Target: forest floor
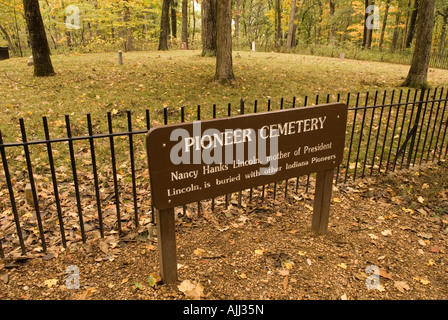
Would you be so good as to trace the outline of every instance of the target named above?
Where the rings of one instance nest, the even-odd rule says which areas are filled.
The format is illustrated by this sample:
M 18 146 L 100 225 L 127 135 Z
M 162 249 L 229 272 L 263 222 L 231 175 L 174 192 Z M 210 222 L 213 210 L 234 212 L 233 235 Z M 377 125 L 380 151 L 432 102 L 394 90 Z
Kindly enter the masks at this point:
M 82 244 L 72 196 L 61 183 L 61 200 L 68 219 L 75 222 L 69 226 L 68 248 L 61 249 L 56 216 L 48 214 L 44 223 L 48 233 L 49 248 L 44 254 L 39 243 L 33 208 L 26 205 L 25 192 L 26 172 L 20 157 L 10 155 L 10 167 L 18 192 L 19 213 L 26 229 L 27 254 L 23 257 L 17 248 L 11 249 L 9 238 L 14 239 L 14 223 L 8 203 L 8 192 L 1 178 L 0 205 L 1 232 L 8 238 L 6 260 L 0 262 L 0 300 L 22 300 L 41 299 L 93 300 L 114 299 L 178 300 L 185 299 L 233 300 L 366 299 L 447 299 L 448 295 L 448 184 L 448 166 L 446 162 L 349 182 L 334 188 L 328 235 L 316 236 L 310 231 L 313 199 L 313 178 L 310 193 L 303 192 L 304 182 L 300 180 L 300 191 L 295 193 L 295 179 L 291 180 L 288 196 L 279 191 L 274 200 L 271 186 L 264 201 L 260 201 L 260 190 L 254 190 L 252 203 L 243 200 L 241 209 L 235 197 L 226 210 L 222 200 L 217 201 L 217 209 L 212 213 L 209 202 L 204 202 L 200 215 L 192 205 L 186 213 L 177 212 L 176 228 L 179 282 L 170 286 L 160 283 L 156 230 L 147 215 L 148 204 L 141 204 L 141 225 L 135 233 L 125 225 L 126 233 L 120 238 L 112 228 L 100 239 L 96 226 L 89 148 L 86 143 L 77 155 L 79 179 L 89 183 L 82 186 L 85 221 L 90 228 L 87 242 Z M 145 128 L 145 108 L 152 111 L 151 125 L 162 124 L 163 106 L 169 106 L 170 119 L 179 119 L 178 106 L 186 105 L 186 120 L 196 118 L 196 105 L 201 103 L 204 118 L 210 118 L 212 103 L 238 105 L 241 98 L 252 101 L 259 99 L 259 111 L 266 110 L 266 99 L 272 99 L 272 109 L 278 109 L 281 96 L 289 106 L 296 95 L 303 105 L 304 96 L 328 96 L 334 102 L 338 93 L 400 90 L 409 68 L 404 65 L 274 53 L 234 52 L 234 68 L 237 79 L 231 87 L 213 83 L 214 58 L 201 58 L 198 51 L 139 52 L 124 53 L 124 66 L 117 65 L 116 53 L 59 55 L 52 56 L 57 76 L 35 80 L 23 57 L 0 62 L 0 92 L 2 99 L 0 128 L 5 142 L 21 140 L 19 117 L 24 119 L 30 140 L 43 138 L 42 116 L 47 116 L 52 138 L 66 136 L 64 115 L 72 117 L 72 135 L 87 135 L 85 113 L 91 113 L 95 132 L 107 132 L 106 112 L 111 111 L 117 131 L 120 127 L 119 120 L 127 127 L 125 110 L 132 110 L 135 129 Z M 51 182 L 45 174 L 48 170 L 45 146 L 34 146 L 32 154 L 37 186 L 47 211 L 53 208 Z M 142 185 L 140 198 L 147 202 L 146 155 L 142 152 L 136 155 L 138 183 Z M 67 156 L 62 149 L 57 160 L 58 177 L 68 186 L 72 181 Z M 430 69 L 429 81 L 433 87 L 447 85 L 447 70 Z M 105 158 L 102 179 L 110 177 L 109 151 L 97 143 L 97 159 Z M 115 222 L 113 198 L 104 192 L 105 217 Z M 126 188 L 123 193 L 123 219 L 132 226 L 129 210 L 133 205 L 127 200 Z M 75 270 L 79 270 L 79 288 L 70 289 L 67 280 L 76 278 Z M 117 160 L 122 181 L 131 178 L 121 171 L 130 164 Z M 135 140 L 135 146 L 144 151 L 143 141 Z M 117 142 L 117 153 L 127 159 Z M 112 184 L 106 181 L 104 189 Z
M 448 299 L 448 163 L 443 161 L 438 164 L 420 166 L 374 178 L 365 178 L 334 187 L 328 234 L 317 236 L 310 231 L 313 193 L 296 193 L 291 190 L 286 198 L 281 192 L 275 198 L 259 202 L 259 190 L 254 191 L 253 203 L 238 208 L 236 200 L 231 201 L 229 209 L 212 211 L 205 205 L 200 215 L 190 210 L 176 218 L 178 270 L 178 283 L 167 285 L 160 282 L 156 229 L 151 223 L 146 224 L 138 235 L 119 238 L 115 233 L 103 238 L 91 239 L 86 244 L 74 240 L 65 251 L 60 248 L 44 253 L 34 250 L 25 256 L 18 255 L 0 263 L 0 299 L 27 300 L 53 299 L 62 300 L 181 300 L 191 299 L 212 300 L 406 300 Z M 74 287 L 75 269 L 79 271 L 79 287 Z

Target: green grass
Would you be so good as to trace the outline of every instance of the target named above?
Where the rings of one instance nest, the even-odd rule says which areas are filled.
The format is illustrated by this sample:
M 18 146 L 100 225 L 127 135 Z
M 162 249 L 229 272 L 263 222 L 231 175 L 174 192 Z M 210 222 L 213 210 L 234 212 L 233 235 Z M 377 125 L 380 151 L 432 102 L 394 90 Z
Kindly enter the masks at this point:
M 204 118 L 210 115 L 212 103 L 224 108 L 230 101 L 236 110 L 241 98 L 246 99 L 249 108 L 257 98 L 260 110 L 265 110 L 267 99 L 271 98 L 273 108 L 278 108 L 280 98 L 284 96 L 286 105 L 290 104 L 293 96 L 303 100 L 305 94 L 313 98 L 317 94 L 324 96 L 330 94 L 333 101 L 339 92 L 343 96 L 348 92 L 381 90 L 398 88 L 407 74 L 409 67 L 400 65 L 288 54 L 241 52 L 234 52 L 234 70 L 237 80 L 232 86 L 213 83 L 215 58 L 201 57 L 199 51 L 177 51 L 164 52 L 140 52 L 124 53 L 124 66 L 118 66 L 116 53 L 65 55 L 54 55 L 52 59 L 57 75 L 49 78 L 33 78 L 31 68 L 26 65 L 27 58 L 14 58 L 0 63 L 0 86 L 2 118 L 0 128 L 8 140 L 19 136 L 18 119 L 22 116 L 33 134 L 39 135 L 43 115 L 48 115 L 50 129 L 64 127 L 64 114 L 70 114 L 75 135 L 81 134 L 85 125 L 85 114 L 89 112 L 100 130 L 105 129 L 105 111 L 112 111 L 117 118 L 127 110 L 132 110 L 137 127 L 144 127 L 144 111 L 147 107 L 153 112 L 166 106 L 170 108 L 170 115 L 179 117 L 176 109 L 185 105 L 189 119 L 194 118 L 196 105 L 201 105 Z M 448 71 L 434 69 L 429 72 L 429 81 L 432 86 L 441 86 L 448 83 Z M 153 118 L 155 125 L 162 120 L 158 111 Z
M 399 89 L 408 72 L 409 66 L 354 60 L 279 53 L 234 51 L 234 72 L 237 79 L 232 85 L 224 85 L 214 82 L 215 57 L 200 57 L 200 51 L 185 51 L 177 50 L 164 52 L 157 51 L 124 53 L 124 65 L 118 65 L 116 52 L 104 53 L 61 55 L 51 56 L 57 74 L 53 77 L 38 78 L 32 77 L 32 67 L 26 66 L 27 58 L 15 58 L 0 62 L 0 93 L 2 97 L 0 128 L 5 142 L 21 141 L 19 118 L 23 118 L 27 129 L 28 140 L 43 139 L 42 117 L 47 115 L 51 138 L 66 137 L 65 116 L 69 114 L 73 136 L 88 135 L 86 113 L 91 113 L 94 133 L 104 133 L 108 132 L 106 112 L 112 112 L 114 131 L 126 130 L 127 126 L 126 111 L 131 109 L 134 129 L 146 129 L 145 109 L 149 109 L 151 114 L 151 126 L 163 124 L 163 107 L 168 107 L 169 123 L 180 122 L 180 107 L 185 106 L 186 121 L 196 119 L 196 107 L 201 105 L 201 119 L 211 118 L 213 104 L 217 105 L 218 117 L 227 115 L 227 104 L 231 102 L 233 115 L 238 113 L 240 99 L 244 98 L 246 102 L 246 114 L 252 110 L 255 99 L 258 99 L 258 111 L 266 111 L 268 98 L 272 101 L 271 109 L 277 109 L 283 96 L 285 109 L 291 106 L 293 97 L 297 97 L 297 106 L 304 105 L 304 97 L 308 95 L 308 104 L 314 104 L 316 95 L 320 96 L 320 102 L 325 102 L 328 93 L 331 101 L 336 101 L 338 93 L 344 102 L 348 92 L 352 93 L 350 107 L 355 102 L 356 92 L 361 92 L 360 105 L 364 103 L 363 97 L 367 91 L 371 92 L 371 99 L 375 90 L 381 92 Z M 430 69 L 428 82 L 435 87 L 448 84 L 448 70 Z M 77 156 L 82 165 L 90 164 L 88 141 L 75 143 L 82 150 Z M 67 148 L 55 147 L 57 165 L 70 166 Z M 48 162 L 45 146 L 33 147 L 33 160 L 36 164 Z M 98 156 L 109 157 L 109 140 L 96 140 Z M 120 156 L 129 158 L 126 138 L 116 138 L 117 150 Z M 137 147 L 143 144 L 142 139 L 136 138 Z

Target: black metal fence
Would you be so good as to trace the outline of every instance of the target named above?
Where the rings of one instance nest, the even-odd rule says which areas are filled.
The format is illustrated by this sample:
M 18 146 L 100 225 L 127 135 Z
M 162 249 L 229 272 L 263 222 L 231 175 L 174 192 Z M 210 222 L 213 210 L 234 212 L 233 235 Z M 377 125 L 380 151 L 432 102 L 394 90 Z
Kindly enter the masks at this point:
M 276 105 L 269 100 L 264 105 L 255 100 L 251 106 L 242 99 L 236 108 L 230 104 L 221 107 L 203 108 L 198 105 L 194 112 L 184 109 L 164 108 L 153 113 L 148 108 L 138 122 L 145 128 L 133 130 L 133 116 L 130 111 L 120 114 L 107 112 L 107 133 L 99 131 L 90 114 L 86 114 L 87 134 L 73 134 L 70 118 L 67 114 L 63 125 L 65 137 L 51 138 L 47 117 L 43 117 L 42 128 L 44 138 L 28 140 L 26 127 L 23 119 L 19 120 L 21 141 L 5 142 L 0 130 L 0 149 L 2 168 L 0 176 L 0 257 L 5 258 L 8 252 L 26 254 L 28 246 L 39 244 L 42 251 L 47 251 L 48 245 L 66 247 L 70 241 L 86 241 L 90 234 L 100 237 L 115 233 L 124 234 L 138 229 L 142 220 L 154 222 L 154 209 L 151 202 L 144 137 L 153 124 L 159 125 L 201 119 L 201 113 L 211 118 L 267 111 L 339 101 L 347 103 L 348 117 L 344 161 L 337 169 L 334 180 L 336 184 L 346 183 L 350 179 L 380 174 L 446 158 L 448 147 L 447 129 L 448 125 L 448 93 L 442 88 L 423 90 L 398 90 L 358 94 L 316 96 L 312 99 L 306 96 L 300 101 L 294 97 L 289 101 L 282 98 Z M 234 195 L 236 200 L 232 200 L 232 195 L 224 195 L 220 198 L 206 200 L 188 206 L 198 213 L 207 205 L 212 210 L 234 203 L 239 206 L 244 201 L 263 201 L 269 197 L 276 197 L 281 191 L 287 197 L 300 191 L 306 193 L 313 184 L 313 174 L 247 190 L 243 190 Z M 125 121 L 118 131 L 114 130 L 113 122 L 118 117 Z M 185 214 L 187 206 L 181 208 Z

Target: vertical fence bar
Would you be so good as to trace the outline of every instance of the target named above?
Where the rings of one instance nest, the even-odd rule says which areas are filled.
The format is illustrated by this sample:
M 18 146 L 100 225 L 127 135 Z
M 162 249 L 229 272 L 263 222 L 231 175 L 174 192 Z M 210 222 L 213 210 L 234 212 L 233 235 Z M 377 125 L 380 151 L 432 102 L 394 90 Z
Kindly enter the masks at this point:
M 118 184 L 116 164 L 115 149 L 113 135 L 112 137 L 113 132 L 111 112 L 108 112 L 107 114 L 109 134 L 109 138 L 111 154 L 112 169 L 114 186 L 114 192 L 115 202 L 117 221 L 117 227 L 120 235 L 122 233 L 121 221 L 120 210 L 119 195 Z
M 358 147 L 355 164 L 355 169 L 353 179 L 354 181 L 356 178 L 357 168 L 358 166 L 359 156 L 361 148 L 363 134 L 367 109 L 368 104 L 369 92 L 366 93 L 365 103 L 362 120 L 361 125 L 361 131 L 359 135 Z
M 374 165 L 375 161 L 376 153 L 377 148 L 380 134 L 382 119 L 384 111 L 385 99 L 386 99 L 387 91 L 385 90 L 383 94 L 383 98 L 381 108 L 378 124 L 377 134 L 376 136 L 374 149 L 372 159 L 372 163 L 370 171 L 370 176 L 372 176 L 373 172 Z
M 414 165 L 416 164 L 417 160 L 417 156 L 421 140 L 421 136 L 424 129 L 425 117 L 431 89 L 432 88 L 428 89 L 426 96 L 426 99 L 422 100 L 422 103 L 424 103 L 423 113 L 421 117 L 420 129 L 419 134 L 417 139 L 417 143 L 416 148 L 414 155 Z
M 94 186 L 95 192 L 96 202 L 98 217 L 101 238 L 104 238 L 104 229 L 102 212 L 101 205 L 101 198 L 99 188 L 99 183 L 97 170 L 96 157 L 94 142 L 93 135 L 93 129 L 91 116 L 89 112 L 87 115 L 87 121 L 89 137 L 89 141 L 91 157 L 92 165 L 92 169 L 94 180 Z
M 25 244 L 24 243 L 21 225 L 20 226 L 20 221 L 17 209 L 17 205 L 15 199 L 14 192 L 10 175 L 5 149 L 3 145 L 3 138 L 0 130 L 0 152 L 2 160 L 4 172 L 9 194 L 14 220 L 21 250 L 23 256 L 26 254 Z
M 146 126 L 146 130 L 149 131 L 151 129 L 150 120 L 150 112 L 148 108 L 145 111 Z M 155 216 L 155 210 L 154 205 L 152 199 L 152 188 L 151 190 L 151 203 L 150 201 L 151 209 L 151 221 L 152 223 L 156 223 Z
M 65 249 L 66 247 L 66 239 L 65 235 L 64 224 L 60 202 L 57 179 L 56 175 L 53 155 L 48 126 L 47 118 L 45 115 L 43 118 L 43 123 L 45 138 L 47 141 L 46 146 L 48 155 L 49 163 L 52 179 L 53 188 L 58 218 L 61 236 L 61 241 Z
M 21 131 L 24 150 L 29 178 L 32 192 L 33 202 L 35 210 L 40 236 L 43 252 L 46 252 L 46 245 L 41 216 L 40 211 L 37 194 L 32 167 L 29 150 L 27 142 L 27 137 L 23 118 L 19 119 Z
M 436 143 L 436 147 L 438 144 L 439 136 L 441 132 L 441 129 L 444 124 L 444 120 L 443 120 L 445 113 L 446 108 L 448 99 L 448 89 L 444 101 L 444 105 L 443 112 L 441 118 L 441 125 L 440 125 L 438 133 Z M 440 161 L 443 149 L 443 145 L 446 132 L 448 125 L 448 116 L 445 125 L 445 130 L 443 136 L 442 141 L 440 145 L 440 150 L 438 160 Z M 434 152 L 433 160 L 434 162 L 436 152 Z
M 337 168 L 335 184 L 339 183 L 338 182 L 339 175 L 341 166 L 343 164 L 340 164 Z M 348 93 L 347 96 L 346 103 L 348 109 L 349 107 L 350 97 L 350 93 Z M 340 96 L 338 93 L 338 97 L 337 101 L 339 102 L 340 98 Z M 344 148 L 345 150 L 345 145 Z
M 350 167 L 350 159 L 352 148 L 354 134 L 356 122 L 358 107 L 360 93 L 358 91 L 357 95 L 355 107 L 353 122 L 351 135 L 348 153 L 346 166 L 346 170 L 345 174 L 344 183 L 346 183 Z
M 394 160 L 393 165 L 392 171 L 395 171 L 396 167 L 397 159 L 398 161 L 398 156 L 400 155 L 401 141 L 404 129 L 405 121 L 407 113 L 408 106 L 410 94 L 411 89 L 408 89 L 405 106 L 402 119 L 400 133 L 397 145 L 397 150 L 396 155 Z M 400 101 L 401 103 L 401 98 Z
M 388 158 L 386 163 L 385 172 L 387 172 L 389 168 L 390 159 L 393 147 L 394 137 L 395 139 L 395 133 L 399 115 L 402 97 L 402 93 L 403 91 L 401 88 L 400 93 L 397 107 L 396 108 L 396 112 L 395 117 L 393 131 L 392 129 L 391 141 L 389 149 Z M 392 105 L 391 108 L 393 107 Z
M 130 161 L 131 165 L 132 185 L 133 198 L 134 210 L 134 218 L 135 226 L 137 229 L 139 225 L 138 212 L 137 196 L 136 185 L 135 166 L 134 151 L 134 146 L 132 130 L 132 124 L 131 113 L 128 109 L 127 112 L 128 127 L 129 137 L 129 143 Z
M 436 130 L 436 126 L 440 109 L 441 101 L 444 89 L 442 87 L 440 94 L 437 108 L 436 114 L 434 118 L 434 123 L 432 131 L 427 154 L 426 161 L 430 160 L 429 159 L 431 149 L 435 131 Z M 435 95 L 434 96 L 434 100 L 436 100 Z M 435 154 L 435 150 L 434 148 L 434 152 Z
M 413 128 L 411 132 L 412 134 L 407 162 L 407 168 L 409 168 L 411 164 L 412 160 L 412 158 L 414 155 L 414 146 L 416 138 L 416 136 L 418 128 L 418 124 L 420 120 L 421 113 L 423 106 L 423 102 L 425 91 L 425 87 L 422 87 L 420 95 L 418 107 L 416 116 Z M 415 164 L 415 159 L 414 162 Z
M 426 144 L 427 139 L 430 128 L 430 125 L 432 117 L 435 101 L 434 103 L 435 98 L 436 100 L 437 89 L 439 88 L 435 88 L 435 90 L 433 94 L 433 98 L 432 100 L 431 107 L 426 126 L 426 130 L 424 139 L 422 149 L 420 156 L 420 164 L 422 163 L 424 151 Z M 430 146 L 429 147 L 430 149 Z
M 412 105 L 411 116 L 410 114 L 409 122 L 407 130 L 407 134 L 405 144 L 406 142 L 406 146 L 408 142 L 412 137 L 411 134 L 412 126 L 412 122 L 416 104 L 417 101 L 418 89 L 415 89 L 414 93 L 414 97 Z M 400 170 L 403 166 L 404 161 L 406 150 L 406 149 L 405 147 L 402 153 L 402 158 L 400 166 Z
M 67 136 L 69 139 L 68 143 L 69 145 L 70 158 L 71 164 L 74 183 L 75 194 L 77 205 L 79 224 L 80 222 L 80 229 L 83 243 L 87 242 L 86 241 L 86 237 L 84 227 L 83 219 L 81 202 L 80 197 L 78 180 L 77 173 L 76 162 L 74 154 L 74 150 L 72 136 L 69 116 L 65 115 L 66 126 Z
M 392 106 L 389 106 L 389 110 L 387 118 L 386 126 L 384 136 L 382 147 L 381 154 L 379 162 L 378 173 L 381 173 L 381 168 L 386 144 L 389 126 L 391 116 L 392 112 Z M 393 104 L 395 94 L 395 90 L 392 90 L 392 92 L 390 104 Z M 387 167 L 386 170 L 387 172 Z
M 365 170 L 367 162 L 369 148 L 370 146 L 370 141 L 372 129 L 374 121 L 374 117 L 376 109 L 376 104 L 378 93 L 378 91 L 375 92 L 375 93 L 371 116 L 368 135 L 366 147 L 364 158 L 364 160 L 362 174 L 361 176 L 364 177 L 365 175 Z

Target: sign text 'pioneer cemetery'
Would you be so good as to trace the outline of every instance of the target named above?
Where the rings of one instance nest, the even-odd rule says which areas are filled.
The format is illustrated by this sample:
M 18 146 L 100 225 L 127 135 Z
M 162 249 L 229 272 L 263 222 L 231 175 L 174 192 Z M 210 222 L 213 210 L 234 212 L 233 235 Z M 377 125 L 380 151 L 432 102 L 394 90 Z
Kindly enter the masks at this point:
M 157 212 L 161 256 L 162 276 L 165 282 L 175 281 L 176 273 L 176 261 L 173 212 L 174 207 L 271 183 L 316 172 L 316 188 L 312 228 L 315 232 L 324 233 L 327 227 L 334 168 L 341 163 L 343 156 L 347 115 L 347 105 L 340 103 L 330 104 L 238 116 L 233 117 L 158 127 L 149 131 L 146 138 L 151 185 L 152 200 Z

